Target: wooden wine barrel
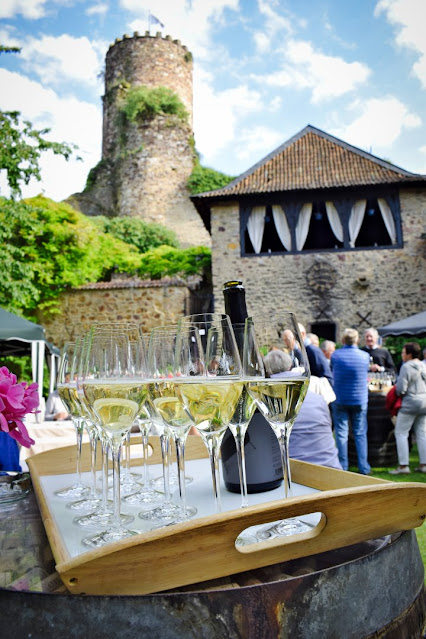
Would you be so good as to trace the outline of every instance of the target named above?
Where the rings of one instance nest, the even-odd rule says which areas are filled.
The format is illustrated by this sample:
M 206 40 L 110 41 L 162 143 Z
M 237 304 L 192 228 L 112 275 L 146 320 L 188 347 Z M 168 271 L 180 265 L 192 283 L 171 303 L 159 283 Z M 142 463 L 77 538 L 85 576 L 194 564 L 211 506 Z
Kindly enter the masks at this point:
M 386 408 L 385 404 L 386 398 L 386 391 L 370 391 L 368 398 L 368 410 L 367 414 L 368 430 L 368 459 L 371 466 L 376 467 L 386 467 L 398 465 L 398 460 L 394 430 L 394 425 L 392 421 L 390 413 Z M 351 431 L 349 434 L 348 453 L 349 461 L 350 465 L 357 465 L 357 458 L 355 444 Z
M 132 639 L 145 636 L 153 639 L 276 639 L 287 636 L 293 639 L 373 639 L 418 639 L 423 636 L 426 614 L 423 565 L 414 531 L 403 532 L 340 549 L 201 584 L 162 593 L 139 596 L 89 596 L 52 592 L 58 585 L 51 553 L 34 497 L 30 496 L 10 509 L 0 508 L 0 617 L 3 636 L 15 639 L 57 637 L 103 639 L 109 638 Z M 44 588 L 46 592 L 33 592 L 30 588 Z

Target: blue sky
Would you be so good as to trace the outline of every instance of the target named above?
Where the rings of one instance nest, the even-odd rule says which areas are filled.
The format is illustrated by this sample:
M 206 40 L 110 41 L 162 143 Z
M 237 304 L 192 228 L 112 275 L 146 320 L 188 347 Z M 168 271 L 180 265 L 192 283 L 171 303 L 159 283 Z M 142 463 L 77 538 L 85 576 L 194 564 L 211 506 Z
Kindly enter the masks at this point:
M 108 47 L 118 36 L 147 31 L 150 10 L 165 26 L 151 26 L 152 35 L 158 30 L 187 46 L 194 56 L 194 136 L 203 164 L 232 175 L 239 175 L 309 124 L 413 172 L 426 174 L 426 36 L 426 0 L 215 0 L 4 0 L 0 0 L 0 44 L 23 47 L 20 54 L 0 54 L 0 110 L 18 110 L 38 128 L 50 127 L 50 139 L 77 144 L 83 161 L 68 162 L 47 153 L 42 161 L 42 182 L 33 182 L 22 191 L 26 197 L 42 192 L 57 201 L 83 189 L 88 172 L 101 158 L 103 80 L 100 76 Z M 7 195 L 4 176 L 0 174 L 0 193 Z

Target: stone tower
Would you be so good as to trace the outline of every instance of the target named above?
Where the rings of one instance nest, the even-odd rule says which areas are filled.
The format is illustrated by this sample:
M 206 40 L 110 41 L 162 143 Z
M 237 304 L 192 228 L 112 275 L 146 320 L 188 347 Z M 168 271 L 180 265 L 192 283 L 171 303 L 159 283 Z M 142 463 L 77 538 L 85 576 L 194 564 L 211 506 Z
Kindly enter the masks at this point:
M 198 213 L 190 200 L 186 185 L 193 168 L 194 152 L 192 125 L 192 54 L 177 40 L 172 40 L 170 36 L 162 37 L 160 33 L 153 37 L 147 32 L 143 37 L 136 33 L 131 37 L 126 35 L 111 45 L 106 55 L 105 78 L 105 93 L 103 97 L 103 131 L 102 160 L 90 173 L 85 191 L 70 198 L 70 202 L 88 215 L 135 216 L 147 221 L 160 223 L 175 231 L 182 246 L 199 245 L 210 245 L 211 240 Z M 188 115 L 184 122 L 175 115 L 159 114 L 152 118 L 130 120 L 124 117 L 121 108 L 130 87 L 143 86 L 150 88 L 165 87 L 173 91 L 184 105 Z

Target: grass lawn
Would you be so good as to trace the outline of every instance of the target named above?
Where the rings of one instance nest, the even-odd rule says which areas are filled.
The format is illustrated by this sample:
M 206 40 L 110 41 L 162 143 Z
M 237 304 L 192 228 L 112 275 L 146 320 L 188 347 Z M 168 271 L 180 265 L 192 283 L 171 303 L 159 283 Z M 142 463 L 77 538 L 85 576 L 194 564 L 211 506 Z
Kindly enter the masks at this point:
M 402 482 L 426 482 L 426 474 L 414 472 L 414 468 L 418 467 L 419 461 L 417 447 L 415 444 L 410 451 L 410 467 L 413 472 L 408 475 L 400 475 L 394 476 L 389 474 L 389 470 L 395 467 L 384 468 L 372 467 L 372 475 L 375 477 L 388 480 Z M 425 567 L 425 584 L 426 582 L 426 526 L 424 523 L 422 526 L 415 529 L 424 567 Z M 348 470 L 357 471 L 356 467 L 352 467 Z

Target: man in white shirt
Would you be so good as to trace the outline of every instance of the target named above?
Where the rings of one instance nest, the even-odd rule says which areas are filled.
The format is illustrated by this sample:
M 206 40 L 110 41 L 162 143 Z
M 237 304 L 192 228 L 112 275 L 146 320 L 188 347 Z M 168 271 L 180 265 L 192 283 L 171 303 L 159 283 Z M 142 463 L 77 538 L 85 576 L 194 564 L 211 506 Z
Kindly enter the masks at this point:
M 49 394 L 46 404 L 45 421 L 61 421 L 70 419 L 69 413 L 63 403 L 59 396 L 58 389 Z

